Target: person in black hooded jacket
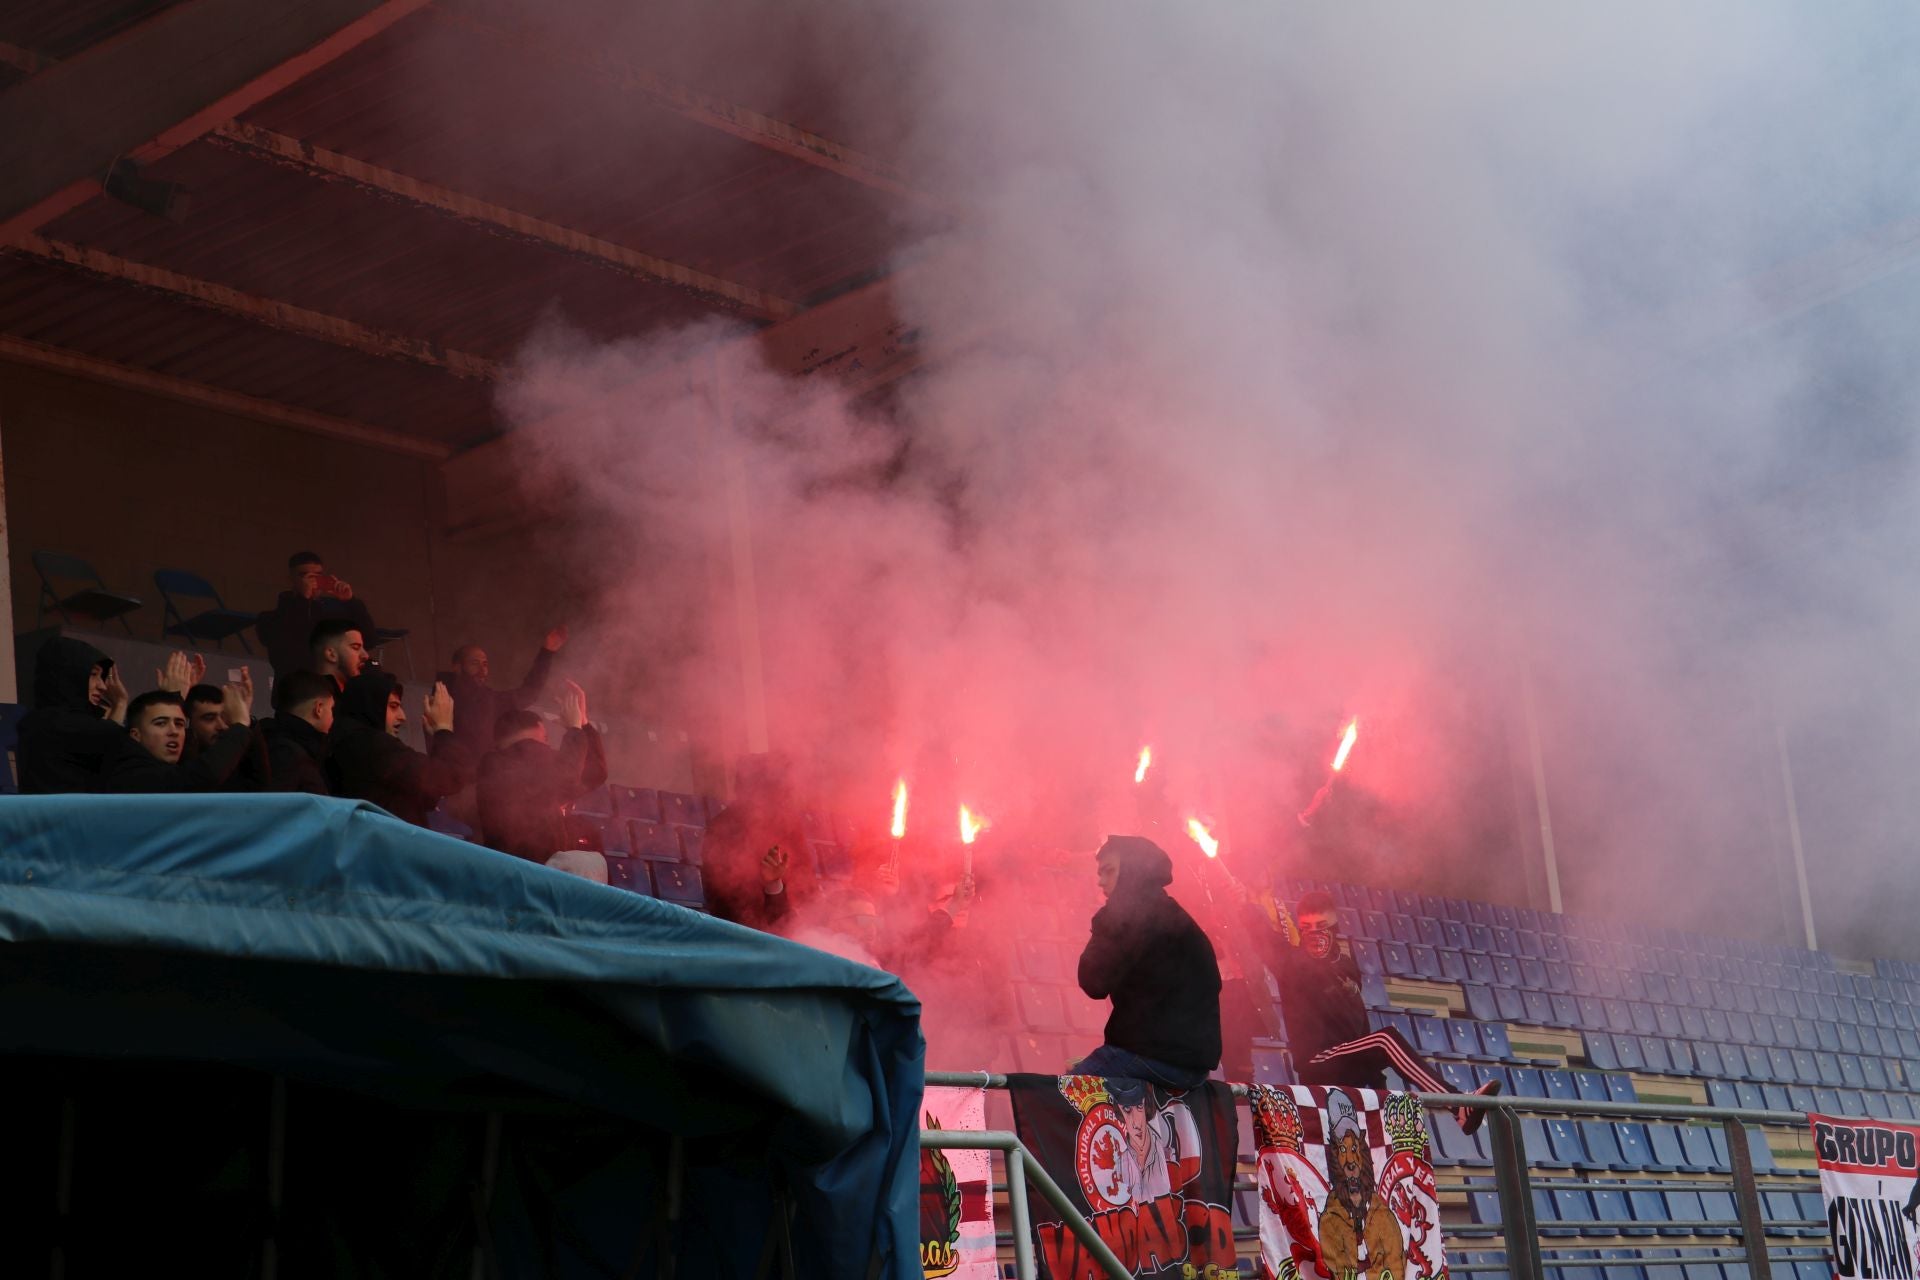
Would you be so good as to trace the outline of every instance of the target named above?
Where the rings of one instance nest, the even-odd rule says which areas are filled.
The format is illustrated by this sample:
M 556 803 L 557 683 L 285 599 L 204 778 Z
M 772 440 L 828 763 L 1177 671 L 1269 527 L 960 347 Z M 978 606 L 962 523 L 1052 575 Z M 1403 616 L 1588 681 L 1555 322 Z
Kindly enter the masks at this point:
M 481 760 L 477 790 L 482 839 L 488 847 L 543 864 L 557 851 L 570 847 L 563 808 L 606 782 L 607 766 L 599 733 L 588 721 L 584 690 L 566 680 L 560 698 L 565 734 L 558 749 L 548 744 L 545 723 L 533 711 L 513 710 L 501 715 L 496 733 L 497 748 Z
M 395 735 L 405 723 L 399 680 L 384 671 L 363 672 L 349 680 L 338 698 L 333 728 L 329 735 L 327 769 L 332 795 L 371 801 L 404 820 L 423 827 L 439 800 L 462 789 L 470 781 L 471 765 L 451 733 L 453 700 L 438 682 L 424 701 L 423 716 L 429 751 L 424 754 L 406 745 Z
M 17 760 L 20 792 L 27 794 L 86 792 L 98 789 L 106 762 L 119 752 L 128 735 L 124 723 L 130 697 L 110 658 L 93 646 L 68 636 L 56 636 L 44 642 L 36 657 L 33 708 L 20 724 Z
M 1078 984 L 1091 999 L 1112 999 L 1102 1047 L 1068 1069 L 1071 1073 L 1137 1078 L 1175 1089 L 1197 1087 L 1221 1061 L 1222 1045 L 1219 999 L 1222 983 L 1214 946 L 1192 917 L 1164 891 L 1173 879 L 1172 859 L 1162 848 L 1141 836 L 1109 836 L 1096 855 L 1098 882 L 1108 901 L 1092 918 L 1090 939 L 1078 962 Z

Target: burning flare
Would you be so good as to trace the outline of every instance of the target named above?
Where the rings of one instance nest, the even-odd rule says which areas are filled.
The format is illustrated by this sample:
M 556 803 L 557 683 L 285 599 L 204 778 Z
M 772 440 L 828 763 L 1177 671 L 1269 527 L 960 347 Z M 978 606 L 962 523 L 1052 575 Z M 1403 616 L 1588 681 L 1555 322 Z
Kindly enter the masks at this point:
M 990 826 L 990 820 L 972 811 L 963 803 L 959 808 L 959 827 L 961 842 L 966 845 L 972 845 L 980 832 Z
M 907 785 L 902 777 L 897 783 L 893 791 L 893 801 L 890 834 L 895 839 L 902 839 L 906 833 L 906 820 L 908 801 Z
M 1344 731 L 1341 741 L 1331 765 L 1332 770 L 1337 773 L 1343 770 L 1352 749 L 1357 741 L 1358 722 L 1357 717 L 1349 722 Z
M 1143 746 L 1139 754 L 1138 762 L 1134 776 L 1136 784 L 1142 783 L 1147 775 L 1152 762 L 1152 750 L 1150 746 Z
M 1218 857 L 1219 843 L 1207 827 L 1196 818 L 1188 818 L 1186 825 L 1187 833 L 1210 859 Z

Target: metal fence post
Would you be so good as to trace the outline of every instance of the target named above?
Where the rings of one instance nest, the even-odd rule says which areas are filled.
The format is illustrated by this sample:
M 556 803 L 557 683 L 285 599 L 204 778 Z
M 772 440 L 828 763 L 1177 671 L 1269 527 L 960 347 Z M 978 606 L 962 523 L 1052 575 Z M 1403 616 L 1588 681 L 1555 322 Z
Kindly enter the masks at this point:
M 1502 1222 L 1502 1235 L 1506 1250 L 1508 1274 L 1535 1280 L 1544 1280 L 1523 1136 L 1519 1121 L 1505 1108 L 1492 1108 L 1486 1122 L 1492 1129 L 1493 1164 Z
M 1757 1280 L 1771 1276 L 1763 1213 L 1759 1198 L 1748 1131 L 1742 1121 L 1728 1117 L 1722 1123 L 1726 1138 L 1738 1218 L 1750 1273 Z
M 1037 1273 L 1034 1255 L 1030 1212 L 1028 1202 L 1024 1149 L 1016 1145 L 1003 1152 L 1006 1171 L 1017 1280 L 1036 1280 Z

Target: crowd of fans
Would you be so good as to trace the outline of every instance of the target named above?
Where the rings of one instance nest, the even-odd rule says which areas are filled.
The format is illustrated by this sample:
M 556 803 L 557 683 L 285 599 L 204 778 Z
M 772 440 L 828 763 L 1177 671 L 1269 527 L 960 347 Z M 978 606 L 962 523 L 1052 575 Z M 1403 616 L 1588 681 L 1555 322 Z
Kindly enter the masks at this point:
M 606 752 L 579 685 L 562 679 L 556 689 L 558 741 L 533 705 L 548 693 L 555 658 L 569 640 L 565 627 L 550 629 L 523 680 L 511 690 L 493 687 L 488 653 L 476 644 L 462 644 L 417 703 L 425 750 L 399 737 L 408 720 L 406 689 L 372 654 L 375 626 L 369 606 L 313 552 L 300 552 L 288 559 L 289 586 L 254 624 L 273 671 L 270 717 L 254 720 L 255 691 L 246 667 L 235 667 L 223 684 L 208 683 L 205 660 L 176 652 L 154 676 L 154 690 L 132 697 L 112 657 L 76 636 L 47 640 L 37 655 L 30 711 L 20 725 L 17 762 L 22 793 L 120 793 L 301 792 L 371 801 L 407 822 L 425 826 L 437 809 L 473 828 L 484 845 L 545 864 L 559 854 L 597 846 L 599 828 L 571 817 L 569 806 L 607 782 Z M 938 883 L 900 872 L 898 849 L 857 848 L 853 875 L 829 884 L 816 876 L 782 770 L 743 778 L 736 801 L 710 826 L 704 861 L 707 908 L 722 919 L 811 940 L 894 969 L 938 952 L 953 929 L 964 926 L 974 891 L 971 876 Z
M 88 793 L 144 794 L 288 791 L 367 800 L 418 826 L 448 797 L 467 797 L 485 844 L 541 862 L 569 844 L 562 810 L 606 780 L 604 750 L 579 686 L 563 681 L 559 702 L 566 735 L 559 749 L 547 744 L 545 720 L 526 708 L 544 692 L 554 656 L 567 641 L 565 628 L 551 630 L 525 681 L 513 691 L 491 688 L 487 655 L 474 644 L 461 647 L 418 704 L 427 749 L 418 751 L 399 736 L 407 721 L 403 683 L 379 667 L 368 646 L 374 625 L 367 606 L 310 551 L 290 557 L 291 586 L 255 624 L 274 672 L 271 718 L 254 720 L 255 690 L 247 667 L 235 667 L 224 684 L 207 684 L 204 658 L 174 652 L 154 675 L 155 689 L 132 697 L 112 657 L 76 636 L 47 639 L 37 654 L 29 711 L 20 724 L 17 757 L 20 790 L 27 794 Z

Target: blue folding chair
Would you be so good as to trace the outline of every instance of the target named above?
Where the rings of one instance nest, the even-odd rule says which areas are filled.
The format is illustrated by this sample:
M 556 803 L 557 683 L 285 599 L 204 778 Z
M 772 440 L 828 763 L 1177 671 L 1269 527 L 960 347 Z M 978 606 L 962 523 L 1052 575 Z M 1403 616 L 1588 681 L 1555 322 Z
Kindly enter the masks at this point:
M 216 588 L 206 578 L 187 570 L 161 569 L 154 572 L 154 582 L 162 597 L 164 609 L 162 637 L 177 636 L 191 643 L 210 642 L 223 649 L 226 637 L 237 637 L 246 653 L 253 654 L 253 649 L 243 633 L 258 621 L 258 612 L 234 610 L 227 607 Z M 189 617 L 188 610 L 194 603 L 211 601 L 211 607 L 203 607 Z
M 100 576 L 90 563 L 78 557 L 36 549 L 31 558 L 40 581 L 38 620 L 43 624 L 49 611 L 55 614 L 68 626 L 75 625 L 75 618 L 99 624 L 118 620 L 130 637 L 133 633 L 124 615 L 143 606 L 140 598 L 109 590 Z

